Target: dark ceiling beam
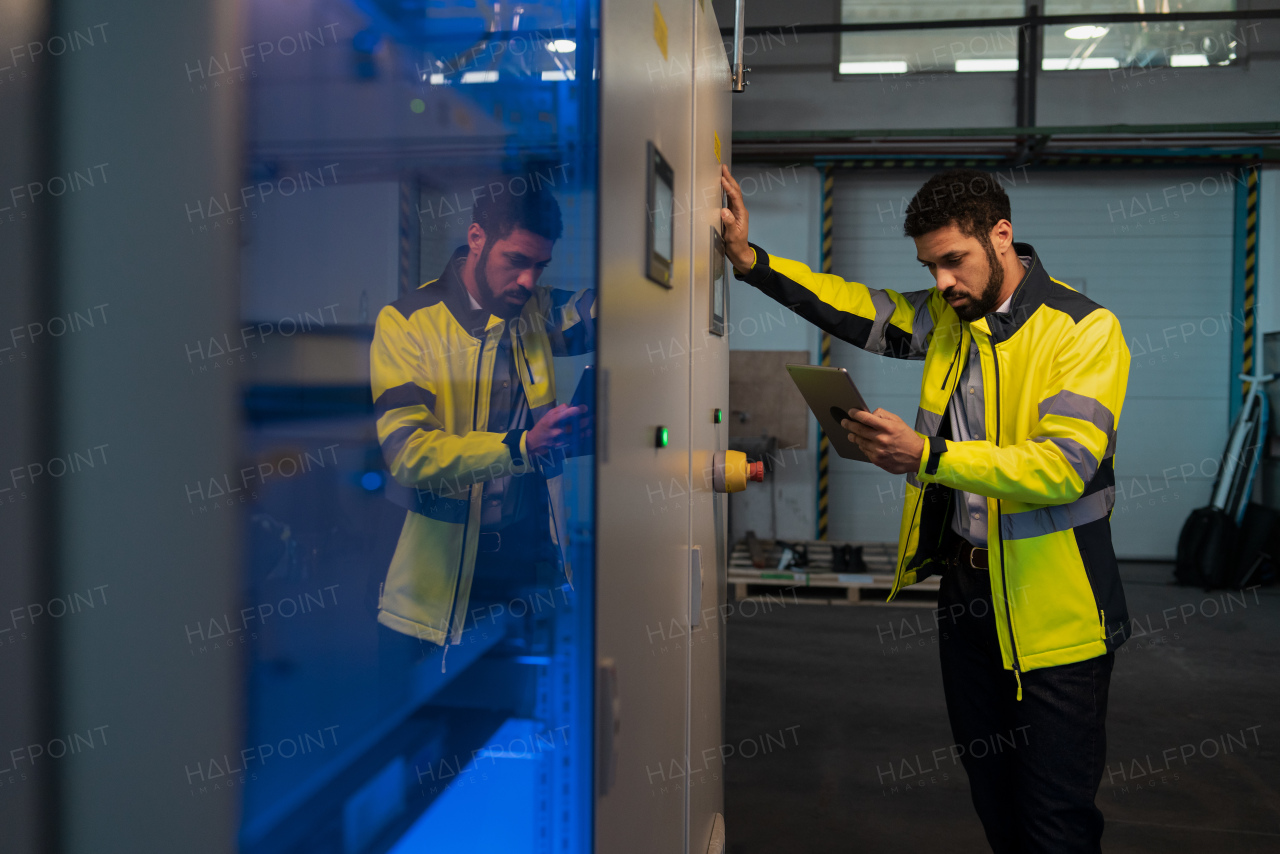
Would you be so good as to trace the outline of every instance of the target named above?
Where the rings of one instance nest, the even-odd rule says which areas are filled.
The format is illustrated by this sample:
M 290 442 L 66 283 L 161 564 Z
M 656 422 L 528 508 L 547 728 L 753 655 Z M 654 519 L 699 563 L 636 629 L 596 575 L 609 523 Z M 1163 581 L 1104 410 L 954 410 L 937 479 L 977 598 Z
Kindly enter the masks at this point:
M 1013 17 L 867 23 L 834 23 L 754 26 L 745 28 L 745 35 L 761 35 L 783 33 L 794 35 L 806 35 L 964 28 L 1021 27 L 1032 23 L 1034 19 L 1030 15 Z M 1125 13 L 1036 16 L 1033 22 L 1038 26 L 1060 26 L 1076 24 L 1259 20 L 1280 19 L 1280 9 L 1211 12 Z M 732 28 L 721 28 L 722 35 L 732 35 Z
M 1128 157 L 1133 151 L 1147 151 L 1191 157 L 1213 156 L 1230 159 L 1275 161 L 1280 158 L 1280 122 L 1243 123 L 930 129 L 898 129 L 847 131 L 734 132 L 734 159 L 758 161 L 878 158 L 1000 158 L 1020 166 L 1066 155 L 1104 158 Z

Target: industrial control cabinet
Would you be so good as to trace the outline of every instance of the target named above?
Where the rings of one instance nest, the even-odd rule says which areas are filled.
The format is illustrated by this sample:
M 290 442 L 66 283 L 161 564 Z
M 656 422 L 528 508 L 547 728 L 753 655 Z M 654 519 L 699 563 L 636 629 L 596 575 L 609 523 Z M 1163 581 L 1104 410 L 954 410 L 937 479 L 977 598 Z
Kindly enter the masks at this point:
M 720 753 L 724 705 L 724 568 L 726 564 L 726 497 L 713 492 L 708 468 L 714 452 L 727 447 L 728 427 L 716 414 L 728 408 L 728 339 L 712 318 L 717 293 L 723 321 L 724 249 L 717 246 L 722 195 L 718 169 L 730 152 L 730 69 L 710 4 L 641 4 L 604 2 L 600 107 L 600 357 L 602 396 L 598 474 L 598 591 L 596 595 L 596 657 L 602 716 L 595 730 L 600 754 L 595 840 L 599 851 L 707 851 L 724 804 Z M 645 275 L 655 231 L 664 234 L 668 215 L 673 247 L 668 284 Z M 671 211 L 662 210 L 664 194 L 652 162 L 656 154 L 672 168 Z
M 725 634 L 726 496 L 713 493 L 710 472 L 712 454 L 727 447 L 727 426 L 716 414 L 728 408 L 728 339 L 712 319 L 715 310 L 723 322 L 726 285 L 720 234 L 720 162 L 730 162 L 730 67 L 711 5 L 698 2 L 652 4 L 606 0 L 602 9 L 600 235 L 602 425 L 599 438 L 596 650 L 601 717 L 597 724 L 598 765 L 596 851 L 707 851 L 723 820 L 722 738 Z M 650 255 L 666 253 L 653 244 L 670 228 L 672 245 L 668 283 L 650 275 Z M 668 203 L 654 160 L 669 165 L 674 187 Z
M 109 725 L 110 747 L 58 765 L 38 785 L 57 795 L 66 851 L 190 851 L 251 854 L 411 854 L 444 851 L 520 854 L 722 853 L 727 497 L 713 491 L 712 456 L 728 447 L 728 271 L 720 238 L 720 165 L 730 163 L 730 65 L 709 0 L 431 0 L 191 0 L 127 31 L 158 49 L 82 51 L 59 66 L 59 138 L 67 163 L 121 163 L 108 185 L 62 199 L 55 231 L 62 305 L 123 307 L 104 331 L 59 342 L 60 404 L 53 431 L 79 447 L 110 447 L 111 465 L 62 482 L 50 512 L 59 586 L 111 592 L 111 605 L 68 625 L 56 648 L 67 727 Z M 514 451 L 557 403 L 590 406 L 571 444 L 535 458 Z M 537 267 L 529 310 L 502 317 L 492 290 Z M 147 95 L 117 109 L 100 96 L 103 80 L 146 80 Z M 480 214 L 509 204 L 523 212 L 510 222 Z

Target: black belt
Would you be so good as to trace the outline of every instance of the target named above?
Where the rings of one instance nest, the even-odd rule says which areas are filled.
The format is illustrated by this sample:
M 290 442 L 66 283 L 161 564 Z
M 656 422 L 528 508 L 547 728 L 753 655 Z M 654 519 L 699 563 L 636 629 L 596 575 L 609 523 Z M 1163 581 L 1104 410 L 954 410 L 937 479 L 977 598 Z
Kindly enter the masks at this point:
M 951 566 L 960 568 L 985 571 L 989 570 L 989 557 L 987 548 L 973 545 L 953 533 L 948 554 L 948 561 Z

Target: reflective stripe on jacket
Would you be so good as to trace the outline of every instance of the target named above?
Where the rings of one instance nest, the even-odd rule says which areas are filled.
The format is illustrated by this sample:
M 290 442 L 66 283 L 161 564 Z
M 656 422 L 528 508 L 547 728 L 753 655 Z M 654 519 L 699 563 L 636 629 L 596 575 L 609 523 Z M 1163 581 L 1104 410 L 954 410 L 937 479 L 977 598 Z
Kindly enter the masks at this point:
M 998 635 L 1005 667 L 1019 671 L 1083 661 L 1111 650 L 1128 638 L 1129 620 L 1111 539 L 1110 517 L 1115 497 L 1114 459 L 1117 428 L 1125 396 L 1130 358 L 1117 317 L 1072 288 L 1049 277 L 1030 245 L 1015 243 L 1016 252 L 1033 259 L 1011 300 L 1010 312 L 962 322 L 937 288 L 905 293 L 876 289 L 812 271 L 803 263 L 769 256 L 756 246 L 756 264 L 746 275 L 734 274 L 838 338 L 874 354 L 925 361 L 915 429 L 926 441 L 918 471 L 907 475 L 893 596 L 901 589 L 942 570 L 940 549 L 958 489 L 987 497 L 990 576 Z M 984 388 L 987 441 L 946 442 L 935 471 L 927 473 L 932 435 L 951 440 L 949 420 L 944 417 L 971 340 L 977 342 Z
M 486 481 L 507 475 L 545 477 L 546 489 L 537 511 L 547 519 L 549 539 L 567 578 L 571 572 L 564 550 L 566 532 L 559 470 L 538 467 L 528 454 L 526 431 L 487 432 L 488 412 L 497 349 L 504 328 L 511 337 L 513 358 L 535 423 L 557 402 L 552 356 L 583 354 L 595 349 L 595 291 L 573 292 L 538 286 L 516 320 L 507 323 L 483 310 L 472 309 L 458 270 L 467 255 L 465 246 L 455 253 L 441 276 L 381 309 L 371 349 L 371 379 L 378 439 L 393 482 L 387 484 L 387 496 L 408 509 L 382 593 L 377 620 L 392 629 L 440 644 L 461 642 L 479 541 L 482 490 Z

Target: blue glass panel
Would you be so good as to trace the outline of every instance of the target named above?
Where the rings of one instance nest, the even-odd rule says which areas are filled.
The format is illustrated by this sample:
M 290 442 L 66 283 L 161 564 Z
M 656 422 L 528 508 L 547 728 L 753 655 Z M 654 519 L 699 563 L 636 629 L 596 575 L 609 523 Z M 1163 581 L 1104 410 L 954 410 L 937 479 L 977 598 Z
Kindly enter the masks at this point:
M 241 346 L 224 365 L 242 376 L 243 468 L 220 487 L 223 508 L 244 518 L 243 608 L 217 629 L 245 661 L 243 751 L 211 768 L 241 800 L 240 846 L 248 854 L 440 851 L 586 852 L 591 839 L 594 552 L 594 372 L 596 244 L 596 134 L 594 2 L 499 4 L 437 0 L 318 0 L 287 4 L 251 1 L 245 50 L 204 68 L 195 88 L 246 87 L 244 187 L 202 207 L 200 230 L 236 225 L 243 237 Z

